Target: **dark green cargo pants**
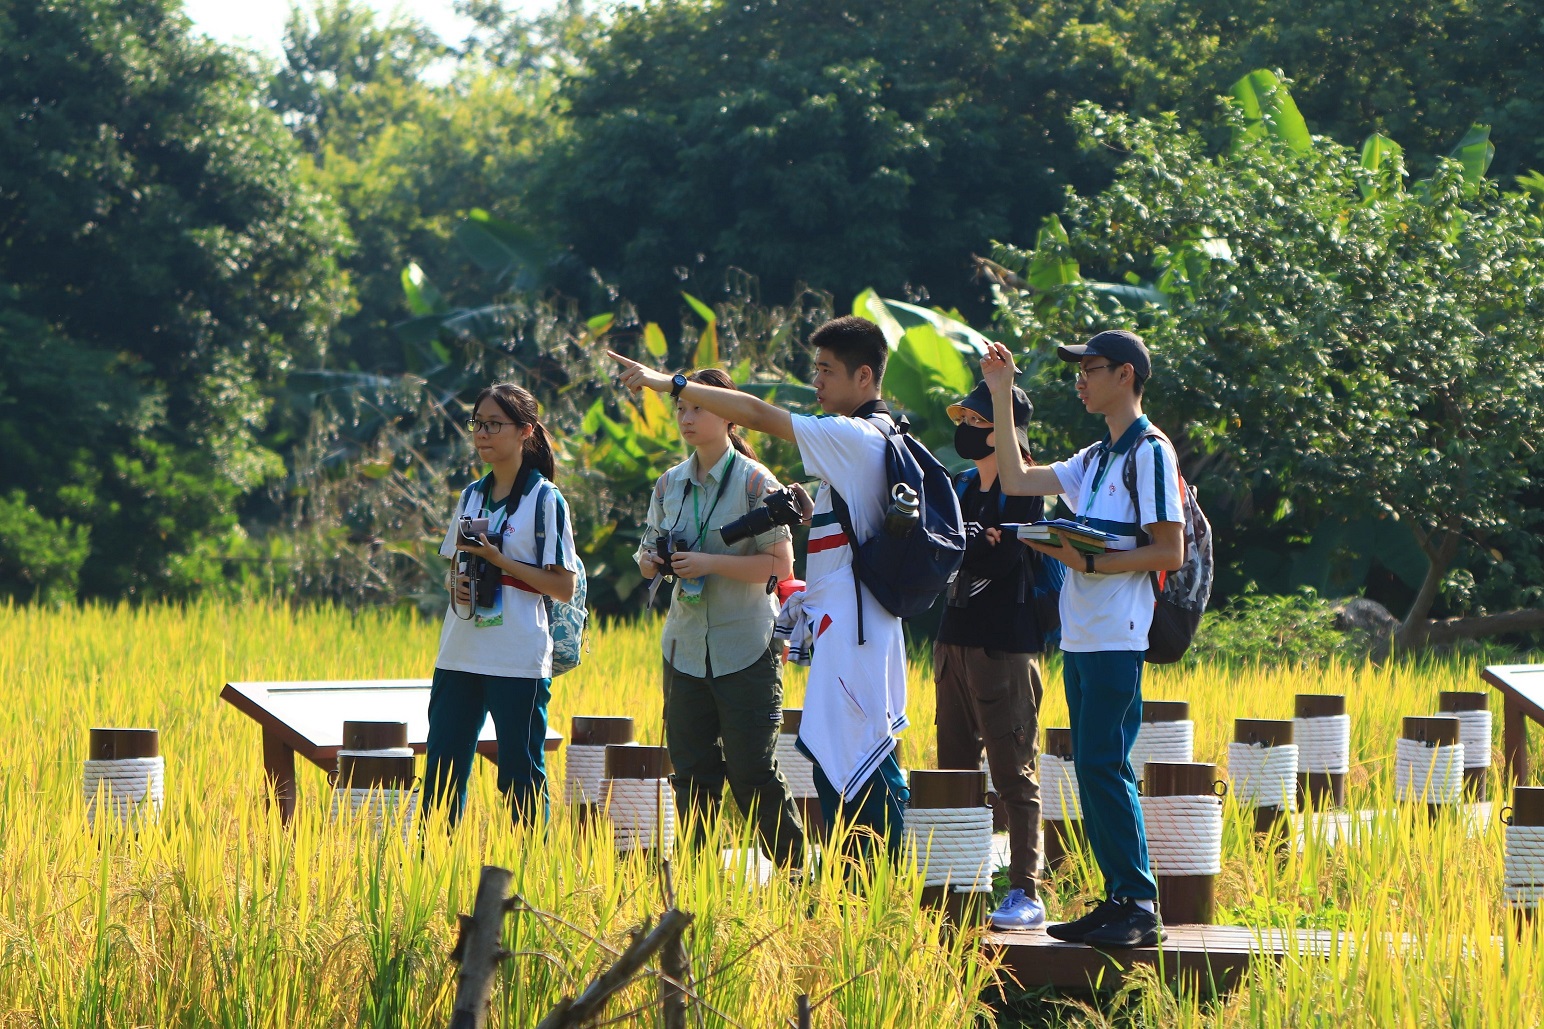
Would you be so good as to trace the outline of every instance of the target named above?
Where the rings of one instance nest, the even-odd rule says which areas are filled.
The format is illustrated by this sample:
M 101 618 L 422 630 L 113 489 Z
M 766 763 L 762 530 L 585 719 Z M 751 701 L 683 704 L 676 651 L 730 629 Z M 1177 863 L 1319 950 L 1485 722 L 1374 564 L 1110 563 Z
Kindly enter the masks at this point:
M 746 668 L 715 676 L 710 661 L 705 678 L 686 675 L 665 662 L 665 725 L 678 813 L 683 820 L 695 819 L 700 830 L 717 814 L 726 780 L 741 811 L 754 818 L 762 845 L 781 866 L 802 867 L 804 855 L 804 832 L 786 782 L 775 761 L 775 747 L 781 721 L 781 665 L 771 648 Z

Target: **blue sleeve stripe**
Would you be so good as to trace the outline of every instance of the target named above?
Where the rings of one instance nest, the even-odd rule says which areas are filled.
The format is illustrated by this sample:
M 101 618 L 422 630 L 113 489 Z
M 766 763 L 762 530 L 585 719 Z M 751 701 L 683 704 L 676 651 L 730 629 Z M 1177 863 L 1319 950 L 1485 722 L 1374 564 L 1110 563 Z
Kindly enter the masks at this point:
M 834 512 L 824 512 L 813 515 L 811 522 L 811 529 L 829 525 L 837 524 L 838 518 Z
M 1168 521 L 1167 515 L 1169 510 L 1166 493 L 1167 479 L 1163 445 L 1157 437 L 1150 437 L 1149 441 L 1153 450 L 1154 504 L 1155 521 Z M 1137 514 L 1139 522 L 1141 518 L 1140 510 Z
M 1138 522 L 1131 522 L 1090 517 L 1085 520 L 1090 527 L 1098 530 L 1116 535 L 1135 537 L 1139 530 Z

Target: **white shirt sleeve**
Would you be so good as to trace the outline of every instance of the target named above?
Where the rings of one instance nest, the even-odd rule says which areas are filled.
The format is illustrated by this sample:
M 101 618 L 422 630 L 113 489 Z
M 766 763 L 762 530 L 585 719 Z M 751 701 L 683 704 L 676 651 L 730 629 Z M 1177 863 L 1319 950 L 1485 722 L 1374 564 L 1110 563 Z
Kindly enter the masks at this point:
M 540 556 L 540 568 L 558 567 L 577 572 L 578 564 L 572 532 L 572 519 L 567 505 L 555 485 L 544 490 L 543 524 L 546 528 L 545 550 Z
M 439 552 L 441 557 L 448 558 L 454 557 L 456 552 L 455 545 L 458 524 L 463 512 L 464 506 L 470 493 L 464 490 L 457 502 L 454 512 L 447 529 L 445 537 Z
M 1067 499 L 1068 509 L 1075 509 L 1080 499 L 1081 485 L 1087 469 L 1088 459 L 1099 445 L 1094 444 L 1080 451 L 1067 460 L 1053 463 L 1050 467 L 1062 485 L 1062 493 Z
M 1159 522 L 1183 522 L 1182 496 L 1175 453 L 1167 442 L 1155 437 L 1139 441 L 1135 456 L 1138 511 L 1138 522 L 1144 527 Z
M 867 432 L 857 419 L 841 416 L 817 417 L 794 414 L 791 419 L 795 437 L 805 469 L 829 483 L 840 481 L 844 470 L 856 456 L 864 453 L 864 442 Z

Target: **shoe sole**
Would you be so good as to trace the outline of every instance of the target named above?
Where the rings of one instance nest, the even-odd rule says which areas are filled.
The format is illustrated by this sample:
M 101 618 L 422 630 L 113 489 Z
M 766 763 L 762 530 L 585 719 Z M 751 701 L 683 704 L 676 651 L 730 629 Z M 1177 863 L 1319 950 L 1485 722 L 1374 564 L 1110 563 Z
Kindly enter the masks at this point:
M 1137 942 L 1131 943 L 1116 941 L 1095 941 L 1084 938 L 1081 942 L 1096 949 L 1110 949 L 1119 950 L 1149 948 L 1153 948 L 1166 941 L 1166 935 L 1161 933 L 1142 936 Z

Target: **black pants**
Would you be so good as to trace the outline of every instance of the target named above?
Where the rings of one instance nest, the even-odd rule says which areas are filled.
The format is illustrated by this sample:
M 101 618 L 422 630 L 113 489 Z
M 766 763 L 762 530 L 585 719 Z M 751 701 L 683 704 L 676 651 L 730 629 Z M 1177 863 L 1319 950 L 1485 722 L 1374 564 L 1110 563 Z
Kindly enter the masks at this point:
M 665 724 L 678 812 L 683 819 L 695 818 L 700 830 L 717 814 L 726 780 L 741 811 L 754 818 L 762 845 L 780 865 L 802 867 L 804 854 L 804 831 L 786 782 L 776 763 L 775 750 L 781 719 L 781 667 L 777 656 L 771 648 L 746 668 L 716 676 L 709 664 L 707 677 L 689 676 L 665 664 Z

